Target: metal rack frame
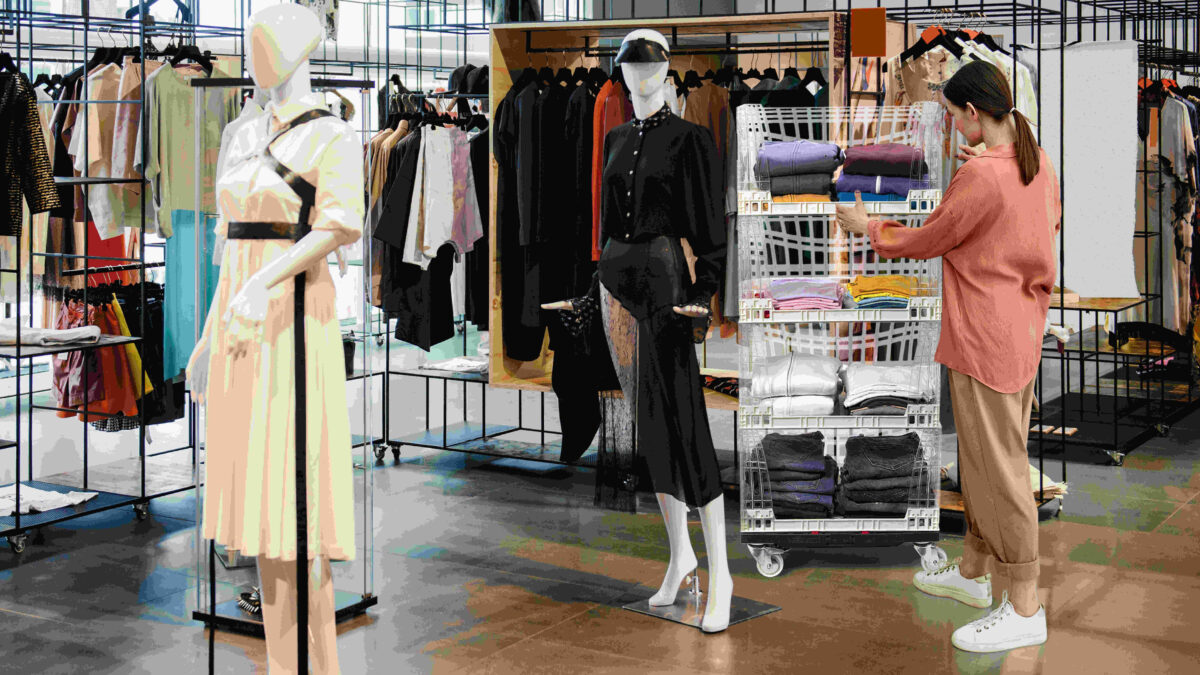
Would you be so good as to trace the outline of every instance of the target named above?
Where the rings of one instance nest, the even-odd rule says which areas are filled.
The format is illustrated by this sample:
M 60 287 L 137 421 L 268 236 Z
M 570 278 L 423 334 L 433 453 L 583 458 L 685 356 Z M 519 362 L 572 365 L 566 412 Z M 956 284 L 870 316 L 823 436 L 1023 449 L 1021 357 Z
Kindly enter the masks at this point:
M 85 64 L 94 44 L 89 39 L 95 30 L 111 36 L 124 36 L 132 47 L 135 41 L 144 56 L 151 38 L 173 36 L 189 38 L 229 36 L 224 27 L 157 22 L 150 18 L 131 19 L 90 16 L 90 4 L 85 0 L 81 16 L 33 11 L 32 0 L 17 0 L 0 8 L 0 26 L 14 38 L 17 60 L 27 64 L 44 63 Z M 24 552 L 31 531 L 38 542 L 41 528 L 100 512 L 132 505 L 139 521 L 148 517 L 149 500 L 194 489 L 193 484 L 151 494 L 147 492 L 145 405 L 138 405 L 138 454 L 139 490 L 135 496 L 102 491 L 94 499 L 78 507 L 57 509 L 43 513 L 0 517 L 0 535 L 6 536 L 14 553 Z M 27 368 L 27 386 L 22 388 L 20 368 L 16 377 L 16 439 L 0 442 L 0 450 L 14 447 L 16 494 L 19 502 L 22 473 L 22 449 L 25 453 L 26 483 L 52 490 L 71 488 L 33 480 L 33 438 L 22 438 L 21 412 L 25 412 L 25 434 L 32 434 L 34 410 L 69 412 L 80 412 L 33 402 L 34 391 L 34 368 Z M 19 363 L 54 354 L 141 343 L 141 337 L 104 336 L 96 344 L 54 347 L 32 347 L 20 345 L 19 333 L 22 322 L 32 321 L 32 314 L 22 318 L 22 283 L 27 283 L 31 297 L 35 286 L 32 267 L 23 273 L 19 254 L 15 268 L 0 271 L 17 276 L 15 304 L 18 333 L 17 346 L 0 348 L 0 358 Z M 31 236 L 28 256 L 83 261 L 83 270 L 63 271 L 63 276 L 84 275 L 83 298 L 87 302 L 87 276 L 116 271 L 142 271 L 162 264 L 146 262 L 147 242 L 141 237 L 136 258 L 120 258 L 92 255 L 85 239 L 82 254 L 35 253 Z M 55 185 L 77 185 L 83 187 L 86 205 L 88 189 L 98 186 L 147 182 L 143 179 L 121 179 L 88 176 L 86 166 L 81 177 L 55 177 Z M 83 421 L 82 489 L 89 489 L 89 418 L 114 416 L 90 411 L 85 403 Z M 145 334 L 146 275 L 138 275 L 140 292 L 138 334 Z M 126 103 L 130 101 L 102 101 L 89 98 L 86 77 L 82 99 L 70 100 L 81 105 Z M 45 30 L 70 35 L 70 42 L 38 40 Z M 149 133 L 145 123 L 147 113 L 143 72 L 143 85 L 139 103 L 143 134 Z M 155 454 L 191 449 L 193 463 L 197 462 L 195 438 L 189 435 L 188 445 Z M 147 195 L 141 191 L 141 230 L 145 232 Z M 84 149 L 86 154 L 88 117 L 84 115 Z M 120 264 L 92 268 L 93 260 Z M 148 144 L 143 136 L 143 165 Z M 136 377 L 145 378 L 144 363 Z M 139 2 L 144 16 L 145 2 Z

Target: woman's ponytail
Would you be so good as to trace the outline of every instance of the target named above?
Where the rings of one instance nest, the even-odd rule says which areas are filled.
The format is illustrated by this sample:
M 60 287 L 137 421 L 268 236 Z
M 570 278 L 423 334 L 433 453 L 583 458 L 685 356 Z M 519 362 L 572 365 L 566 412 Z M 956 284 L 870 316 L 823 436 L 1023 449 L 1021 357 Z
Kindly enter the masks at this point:
M 945 99 L 963 109 L 969 102 L 982 114 L 986 114 L 999 121 L 1009 114 L 1013 116 L 1017 136 L 1016 153 L 1022 184 L 1029 185 L 1038 174 L 1041 162 L 1040 151 L 1027 118 L 1014 108 L 1011 87 L 1003 72 L 996 65 L 983 61 L 971 61 L 958 70 L 945 85 L 942 92 Z
M 1021 113 L 1014 109 L 1011 113 L 1015 122 L 1017 136 L 1016 145 L 1016 155 L 1019 166 L 1021 180 L 1024 185 L 1029 185 L 1038 174 L 1041 162 L 1040 151 L 1027 118 Z

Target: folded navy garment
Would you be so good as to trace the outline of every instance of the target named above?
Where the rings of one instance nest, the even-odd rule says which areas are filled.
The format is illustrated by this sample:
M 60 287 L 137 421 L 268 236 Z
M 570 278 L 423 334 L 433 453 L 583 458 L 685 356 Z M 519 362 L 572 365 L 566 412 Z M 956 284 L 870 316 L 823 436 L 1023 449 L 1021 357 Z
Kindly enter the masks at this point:
M 876 396 L 865 399 L 857 404 L 849 408 L 855 414 L 893 414 L 889 412 L 872 412 L 873 409 L 882 408 L 898 408 L 902 411 L 898 414 L 905 414 L 908 405 L 925 403 L 926 401 L 913 398 L 897 396 L 883 396 Z
M 901 177 L 922 176 L 928 174 L 928 167 L 921 150 L 911 146 L 892 143 L 848 147 L 844 152 L 845 158 L 843 173 L 875 176 L 892 176 Z
M 904 196 L 888 194 L 880 194 L 865 192 L 860 194 L 864 202 L 886 202 L 903 201 L 907 199 L 907 195 Z M 836 201 L 841 202 L 848 202 L 852 203 L 856 201 L 856 195 L 852 192 L 838 192 L 836 196 Z
M 774 471 L 780 470 L 806 472 L 820 472 L 823 476 L 827 469 L 827 464 L 824 452 L 824 436 L 818 431 L 803 434 L 787 435 L 775 433 L 767 434 L 762 441 L 762 448 L 768 469 Z
M 832 514 L 829 508 L 819 505 L 798 505 L 794 506 L 780 505 L 773 505 L 774 516 L 779 519 L 829 518 Z
M 787 492 L 783 493 L 772 493 L 772 506 L 792 507 L 804 505 L 818 505 L 826 508 L 831 512 L 834 507 L 834 497 L 832 494 L 828 495 L 822 495 L 797 492 Z
M 861 479 L 850 482 L 843 482 L 843 489 L 848 491 L 869 490 L 887 490 L 897 488 L 909 489 L 918 485 L 920 481 L 919 476 L 914 475 L 885 478 L 869 479 Z
M 897 477 L 907 477 L 913 475 L 916 462 L 922 459 L 920 437 L 915 431 L 898 436 L 853 436 L 846 441 L 846 456 L 842 468 L 843 481 L 847 483 L 862 479 Z
M 927 179 L 914 179 L 905 177 L 883 176 L 872 176 L 843 173 L 836 183 L 836 190 L 840 193 L 845 192 L 852 193 L 857 191 L 881 194 L 894 194 L 907 198 L 909 191 L 929 189 L 929 183 Z
M 835 490 L 836 477 L 830 476 L 815 480 L 807 481 L 784 481 L 780 482 L 772 481 L 771 486 L 771 490 L 773 494 L 792 492 L 816 494 L 829 495 L 833 495 Z
M 797 481 L 813 481 L 818 480 L 826 476 L 826 471 L 802 471 L 780 470 L 769 470 L 768 473 L 772 483 L 778 482 Z
M 837 144 L 821 143 L 804 140 L 792 141 L 765 142 L 759 150 L 756 171 L 757 175 L 764 178 L 776 176 L 821 173 L 831 174 L 842 164 L 843 152 Z
M 834 182 L 832 173 L 817 173 L 815 174 L 805 174 L 776 176 L 770 177 L 770 191 L 773 196 L 810 194 L 821 195 L 831 195 Z

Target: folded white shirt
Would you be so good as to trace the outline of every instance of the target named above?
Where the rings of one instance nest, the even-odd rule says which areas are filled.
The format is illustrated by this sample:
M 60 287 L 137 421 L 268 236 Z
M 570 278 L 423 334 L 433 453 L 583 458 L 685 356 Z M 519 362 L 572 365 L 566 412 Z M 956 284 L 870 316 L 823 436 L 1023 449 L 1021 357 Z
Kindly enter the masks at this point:
M 486 373 L 488 369 L 488 365 L 487 358 L 482 356 L 476 357 L 465 356 L 463 357 L 456 357 L 442 361 L 426 363 L 422 368 L 427 369 L 469 373 Z
M 90 326 L 68 329 L 47 329 L 22 326 L 20 332 L 20 342 L 25 345 L 46 346 L 97 342 L 101 334 L 100 328 L 96 326 Z M 15 319 L 0 320 L 0 345 L 16 345 L 18 337 L 17 324 Z
M 24 514 L 45 512 L 55 509 L 79 504 L 96 497 L 98 493 L 72 491 L 65 493 L 38 489 L 22 483 L 21 488 L 21 495 L 20 513 Z M 16 506 L 16 485 L 10 485 L 0 488 L 0 516 L 9 516 L 14 513 Z
M 831 357 L 792 353 L 781 356 L 768 358 L 761 366 L 756 366 L 751 382 L 751 396 L 758 398 L 785 396 L 835 396 L 838 390 L 841 362 Z
M 880 396 L 892 396 L 923 400 L 929 400 L 933 398 L 932 383 L 933 374 L 928 365 L 901 365 L 851 364 L 845 369 L 844 378 L 846 396 L 844 402 L 845 407 L 852 407 L 869 398 Z
M 834 396 L 807 396 L 801 395 L 770 398 L 764 401 L 774 416 L 784 417 L 821 416 L 832 415 L 834 408 Z

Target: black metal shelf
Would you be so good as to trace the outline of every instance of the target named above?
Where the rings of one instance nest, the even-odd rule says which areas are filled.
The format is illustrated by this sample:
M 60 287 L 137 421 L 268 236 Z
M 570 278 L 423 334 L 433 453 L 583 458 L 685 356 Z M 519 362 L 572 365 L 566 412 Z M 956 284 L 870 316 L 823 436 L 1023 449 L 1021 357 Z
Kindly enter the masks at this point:
M 102 185 L 125 184 L 139 184 L 147 182 L 144 178 L 136 178 L 132 179 L 84 176 L 66 177 L 56 176 L 53 181 L 59 185 Z
M 98 341 L 84 344 L 58 345 L 51 346 L 21 345 L 9 345 L 0 347 L 0 358 L 11 359 L 18 359 L 33 358 L 50 355 L 131 344 L 141 342 L 141 338 L 112 335 L 101 335 Z

